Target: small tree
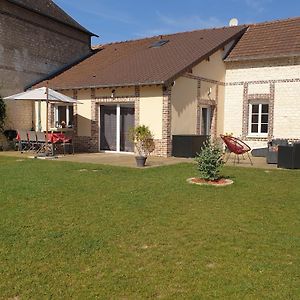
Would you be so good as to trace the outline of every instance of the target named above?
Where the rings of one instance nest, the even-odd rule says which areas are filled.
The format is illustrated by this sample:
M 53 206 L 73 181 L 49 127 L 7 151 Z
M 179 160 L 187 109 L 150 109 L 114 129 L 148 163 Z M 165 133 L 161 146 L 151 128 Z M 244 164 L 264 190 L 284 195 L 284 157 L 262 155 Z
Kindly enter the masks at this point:
M 5 121 L 6 117 L 6 107 L 5 103 L 2 98 L 0 94 L 0 132 L 3 132 L 4 130 Z
M 129 140 L 131 140 L 134 144 L 139 155 L 139 156 L 146 157 L 152 152 L 154 151 L 155 147 L 154 143 L 153 136 L 148 126 L 142 125 L 140 125 L 136 127 L 131 129 L 129 135 Z
M 213 142 L 209 141 L 204 144 L 204 145 L 201 149 L 201 153 L 197 153 L 197 157 L 195 159 L 197 163 L 197 167 L 200 173 L 200 177 L 203 179 L 208 180 L 217 180 L 221 177 L 220 173 L 222 167 L 224 163 L 223 158 L 223 152 L 221 147 L 217 144 Z

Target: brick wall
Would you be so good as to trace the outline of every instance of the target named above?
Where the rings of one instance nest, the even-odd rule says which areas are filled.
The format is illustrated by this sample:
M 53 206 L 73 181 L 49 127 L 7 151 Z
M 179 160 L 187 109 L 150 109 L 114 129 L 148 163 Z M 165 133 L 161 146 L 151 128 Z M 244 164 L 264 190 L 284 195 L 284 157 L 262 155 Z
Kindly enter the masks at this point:
M 25 87 L 61 68 L 74 62 L 90 53 L 90 36 L 85 33 L 41 15 L 32 12 L 5 1 L 0 1 L 0 95 L 5 96 L 23 91 Z M 32 120 L 32 104 L 24 102 L 18 105 L 12 104 L 8 105 L 9 127 L 30 128 Z
M 225 95 L 224 122 L 224 132 L 232 133 L 236 136 L 242 137 L 251 147 L 262 147 L 266 146 L 266 141 L 275 138 L 300 139 L 300 125 L 299 121 L 300 111 L 300 58 L 289 58 L 266 61 L 227 63 Z M 249 104 L 250 100 L 261 100 L 269 102 L 269 131 L 268 136 L 264 138 L 256 137 L 249 137 L 248 132 Z

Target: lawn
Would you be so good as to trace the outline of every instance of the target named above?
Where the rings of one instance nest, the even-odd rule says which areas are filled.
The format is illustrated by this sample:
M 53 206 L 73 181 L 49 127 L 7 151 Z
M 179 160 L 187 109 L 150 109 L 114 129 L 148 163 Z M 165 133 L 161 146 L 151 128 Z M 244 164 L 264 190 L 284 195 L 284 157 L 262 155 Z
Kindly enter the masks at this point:
M 222 188 L 188 185 L 185 179 L 196 175 L 195 165 L 183 164 L 143 170 L 84 164 L 31 160 L 20 161 L 15 158 L 0 157 L 0 214 L 0 299 L 7 299 L 173 299 L 300 299 L 299 262 L 300 232 L 300 171 L 265 170 L 226 167 L 223 173 L 235 181 L 234 185 Z

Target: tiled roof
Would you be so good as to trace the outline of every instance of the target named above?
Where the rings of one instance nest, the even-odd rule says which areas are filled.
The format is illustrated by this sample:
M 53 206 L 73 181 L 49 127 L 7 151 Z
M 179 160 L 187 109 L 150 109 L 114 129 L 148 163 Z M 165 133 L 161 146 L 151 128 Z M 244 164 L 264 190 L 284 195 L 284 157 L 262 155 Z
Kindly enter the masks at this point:
M 234 27 L 229 27 L 201 30 L 154 37 L 104 45 L 92 56 L 57 76 L 49 80 L 49 86 L 57 89 L 62 88 L 101 87 L 124 86 L 150 84 L 160 84 L 169 82 L 188 70 L 234 39 L 239 38 L 247 27 L 243 26 L 236 26 Z M 152 44 L 162 40 L 169 41 L 160 47 L 151 47 Z M 46 85 L 43 81 L 39 86 Z
M 233 61 L 257 59 L 268 58 L 283 57 L 296 55 L 300 55 L 300 17 L 294 18 L 270 22 L 261 23 L 250 25 L 248 29 L 226 59 L 226 61 Z
M 74 28 L 78 29 L 91 35 L 95 35 L 82 26 L 77 22 L 63 10 L 51 0 L 6 0 L 8 1 L 15 4 L 26 8 L 59 21 L 68 25 Z

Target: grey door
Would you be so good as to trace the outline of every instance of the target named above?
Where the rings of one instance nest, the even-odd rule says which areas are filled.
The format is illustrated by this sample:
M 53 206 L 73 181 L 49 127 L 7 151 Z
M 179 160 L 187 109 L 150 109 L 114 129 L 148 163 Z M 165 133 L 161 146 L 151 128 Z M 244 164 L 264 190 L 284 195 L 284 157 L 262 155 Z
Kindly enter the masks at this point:
M 100 107 L 100 148 L 101 150 L 112 151 L 117 151 L 116 134 L 117 119 L 117 115 L 116 106 L 102 105 Z
M 134 105 L 119 105 L 100 105 L 100 150 L 108 151 L 127 152 L 134 152 L 134 147 L 133 143 L 129 141 L 129 137 L 128 137 L 130 129 L 134 127 L 135 118 L 134 113 Z
M 135 118 L 134 117 L 134 108 L 133 106 L 127 107 L 121 106 L 120 109 L 120 151 L 127 152 L 132 152 L 134 151 L 134 147 L 133 143 L 129 140 L 128 136 L 130 129 L 134 127 Z

